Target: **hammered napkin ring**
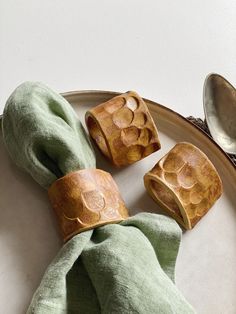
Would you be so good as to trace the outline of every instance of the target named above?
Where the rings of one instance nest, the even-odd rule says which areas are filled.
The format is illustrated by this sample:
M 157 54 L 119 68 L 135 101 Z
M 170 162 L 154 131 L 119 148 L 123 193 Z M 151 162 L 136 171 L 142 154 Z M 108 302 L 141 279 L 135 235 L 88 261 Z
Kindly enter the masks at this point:
M 170 214 L 173 218 L 187 229 L 192 229 L 195 225 L 208 211 L 213 205 L 222 193 L 222 183 L 217 171 L 211 162 L 201 150 L 189 143 L 178 143 L 162 158 L 159 160 L 152 170 L 145 174 L 144 179 L 145 186 L 148 192 L 157 203 Z
M 103 170 L 95 169 L 85 169 L 70 173 L 56 180 L 50 187 L 48 191 L 50 201 L 58 219 L 63 239 L 66 242 L 75 235 L 79 233 L 102 225 L 120 222 L 128 217 L 128 211 L 120 194 L 117 186 L 111 175 Z
M 89 110 L 86 114 L 86 122 L 90 135 L 104 155 L 111 160 L 114 165 L 119 167 L 128 165 L 140 160 L 145 157 L 160 149 L 161 146 L 159 141 L 157 129 L 146 104 L 142 98 L 135 92 L 130 91 L 115 97 Z

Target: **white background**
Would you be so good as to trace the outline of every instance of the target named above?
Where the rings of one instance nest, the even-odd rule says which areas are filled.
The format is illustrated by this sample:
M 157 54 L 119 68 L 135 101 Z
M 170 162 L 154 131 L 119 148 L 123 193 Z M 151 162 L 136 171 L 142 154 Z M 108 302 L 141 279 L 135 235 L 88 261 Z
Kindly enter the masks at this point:
M 59 92 L 84 89 L 98 89 L 120 91 L 135 90 L 145 97 L 156 101 L 174 109 L 184 115 L 203 116 L 202 103 L 202 87 L 206 75 L 211 72 L 216 72 L 226 77 L 232 84 L 236 85 L 236 2 L 232 0 L 184 0 L 180 1 L 136 0 L 113 1 L 109 0 L 79 0 L 69 1 L 61 0 L 53 1 L 43 0 L 39 1 L 27 0 L 0 0 L 0 112 L 2 112 L 6 100 L 15 87 L 25 80 L 40 80 Z

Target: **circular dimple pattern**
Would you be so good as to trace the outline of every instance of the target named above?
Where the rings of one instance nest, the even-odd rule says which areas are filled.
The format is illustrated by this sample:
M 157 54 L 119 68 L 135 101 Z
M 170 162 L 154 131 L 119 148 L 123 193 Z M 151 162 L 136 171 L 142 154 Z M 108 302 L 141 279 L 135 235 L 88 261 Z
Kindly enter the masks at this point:
M 115 125 L 121 129 L 128 127 L 131 123 L 133 119 L 134 115 L 132 111 L 130 109 L 126 108 L 122 108 L 115 112 L 114 111 L 113 117 L 113 121 Z
M 157 191 L 153 191 L 153 193 L 159 201 L 164 196 L 168 201 L 168 188 L 175 194 L 177 200 L 175 204 L 169 201 L 169 205 L 172 211 L 176 212 L 176 205 L 180 203 L 185 213 L 187 221 L 183 216 L 182 223 L 187 229 L 191 229 L 208 211 L 219 197 L 221 193 L 221 186 L 216 172 L 210 163 L 206 158 L 205 155 L 203 155 L 190 144 L 184 143 L 179 143 L 169 153 L 160 160 L 150 172 L 153 175 L 162 180 L 166 187 L 167 192 Z
M 109 218 L 109 219 L 113 218 L 117 216 L 117 210 L 115 208 L 111 207 L 107 207 L 105 212 L 102 212 L 101 214 L 101 218 L 105 220 Z
M 127 154 L 127 158 L 129 162 L 134 162 L 140 160 L 142 157 L 144 148 L 140 145 L 136 145 L 131 147 L 130 147 L 128 152 Z
M 94 133 L 92 126 L 86 121 L 90 134 L 104 154 L 113 161 L 116 166 L 123 166 L 139 160 L 147 156 L 156 151 L 160 148 L 160 144 L 156 130 L 145 103 L 135 92 L 128 92 L 120 96 L 114 98 L 105 103 L 102 104 L 91 110 L 92 114 L 97 118 L 101 131 L 99 135 L 97 129 Z
M 208 206 L 208 200 L 205 198 L 203 198 L 198 204 L 190 203 L 187 207 L 188 214 L 190 219 L 193 218 L 197 217 L 195 216 L 200 216 L 205 213 L 206 209 Z
M 134 124 L 140 127 L 140 126 L 144 126 L 147 121 L 147 117 L 145 113 L 141 112 L 136 112 L 138 113 L 135 113 L 133 121 L 133 125 Z
M 147 146 L 151 140 L 152 136 L 152 134 L 151 130 L 150 130 L 147 128 L 143 128 L 141 131 L 141 133 L 139 139 L 139 141 L 143 144 L 141 145 Z
M 172 152 L 168 154 L 168 155 L 165 159 L 163 165 L 163 169 L 169 172 L 175 172 L 181 168 L 185 163 L 183 159 L 179 156 Z
M 186 163 L 179 172 L 177 176 L 178 176 L 178 180 L 181 186 L 185 188 L 191 188 L 196 182 L 195 173 L 193 168 Z
M 177 174 L 175 173 L 164 172 L 164 176 L 166 181 L 173 186 L 178 186 L 179 184 L 177 178 Z
M 105 103 L 105 110 L 111 114 L 120 109 L 124 106 L 125 102 L 125 98 L 121 97 L 118 98 L 110 100 L 106 105 Z
M 180 187 L 179 192 L 179 196 L 181 200 L 184 204 L 189 204 L 190 200 L 189 195 L 190 197 L 190 192 L 189 190 L 182 187 Z M 179 183 L 178 184 L 179 186 Z
M 132 97 L 128 97 L 126 101 L 126 103 L 127 107 L 133 111 L 135 111 L 138 107 L 138 100 L 136 98 Z
M 146 147 L 145 148 L 143 155 L 143 157 L 145 157 L 151 154 L 159 149 L 159 145 L 157 143 L 153 143 L 151 144 Z
M 163 164 L 163 168 L 162 169 L 164 177 L 167 183 L 178 189 L 178 195 L 182 203 L 185 207 L 187 212 L 190 219 L 194 219 L 196 216 L 200 216 L 205 213 L 206 209 L 208 206 L 208 201 L 205 196 L 207 192 L 203 185 L 199 182 L 195 174 L 194 168 L 187 163 L 181 158 L 178 155 L 174 154 L 168 158 L 171 152 L 167 157 Z M 176 212 L 176 205 L 170 203 L 172 210 Z M 169 171 L 164 171 L 167 169 Z
M 197 210 L 197 206 L 195 204 L 189 203 L 191 204 L 187 205 L 187 209 L 188 215 L 190 219 L 194 218 L 196 215 Z
M 200 203 L 199 203 L 197 208 L 198 210 L 197 209 L 197 213 L 199 216 L 203 215 L 201 214 L 204 213 L 208 205 L 208 200 L 205 198 L 203 198 Z
M 74 187 L 70 189 L 70 197 L 73 201 L 77 201 L 80 195 L 80 192 L 78 188 L 76 187 L 78 186 L 72 186 Z
M 121 131 L 121 139 L 125 146 L 127 146 L 131 145 L 138 140 L 138 139 L 140 135 L 140 130 L 136 127 L 135 126 L 131 126 L 131 127 L 126 128 Z
M 86 207 L 91 210 L 98 212 L 102 210 L 105 206 L 105 200 L 101 192 L 96 190 L 91 190 L 93 191 L 89 191 L 83 192 L 81 193 L 81 197 Z
M 202 186 L 198 183 L 194 185 L 193 189 L 191 189 L 190 196 L 190 202 L 194 204 L 199 204 L 202 200 L 204 196 L 204 192 Z
M 117 137 L 114 141 L 113 139 L 112 145 L 113 143 L 113 147 L 118 153 L 122 148 L 124 143 L 123 142 L 120 136 L 118 139 Z

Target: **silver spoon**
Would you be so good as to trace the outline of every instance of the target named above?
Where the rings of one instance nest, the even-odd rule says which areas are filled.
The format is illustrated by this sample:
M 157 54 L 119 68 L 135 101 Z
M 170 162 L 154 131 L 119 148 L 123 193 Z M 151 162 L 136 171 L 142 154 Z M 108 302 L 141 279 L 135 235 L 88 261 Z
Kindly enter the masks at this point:
M 207 76 L 204 85 L 203 98 L 203 102 L 206 120 L 208 127 L 213 138 L 221 147 L 225 152 L 232 154 L 236 154 L 236 89 L 223 77 L 214 73 Z

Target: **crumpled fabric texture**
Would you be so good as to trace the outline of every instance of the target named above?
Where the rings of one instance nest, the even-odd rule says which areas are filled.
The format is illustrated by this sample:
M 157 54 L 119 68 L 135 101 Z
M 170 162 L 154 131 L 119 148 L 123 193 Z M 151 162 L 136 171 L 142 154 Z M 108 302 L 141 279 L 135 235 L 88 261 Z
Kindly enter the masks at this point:
M 19 86 L 8 99 L 4 111 L 2 123 L 3 135 L 6 146 L 11 156 L 15 163 L 29 173 L 42 186 L 46 188 L 50 186 L 57 178 L 62 176 L 67 173 L 80 169 L 89 168 L 94 168 L 96 164 L 95 156 L 92 147 L 83 127 L 72 108 L 64 98 L 41 83 L 27 82 Z
M 111 314 L 124 314 L 137 313 L 141 314 L 168 313 L 190 314 L 195 312 L 179 291 L 174 283 L 175 264 L 181 239 L 181 230 L 174 220 L 165 216 L 147 213 L 141 213 L 118 224 L 108 225 L 84 232 L 74 237 L 64 245 L 48 268 L 33 298 L 28 310 L 27 314 L 63 314 L 67 313 L 92 314 L 98 313 Z M 48 188 L 54 180 L 72 171 L 95 167 L 95 156 L 89 140 L 81 124 L 72 108 L 65 99 L 41 83 L 33 82 L 26 82 L 19 86 L 10 97 L 5 107 L 2 124 L 4 141 L 10 155 L 17 165 L 29 173 L 41 186 Z

